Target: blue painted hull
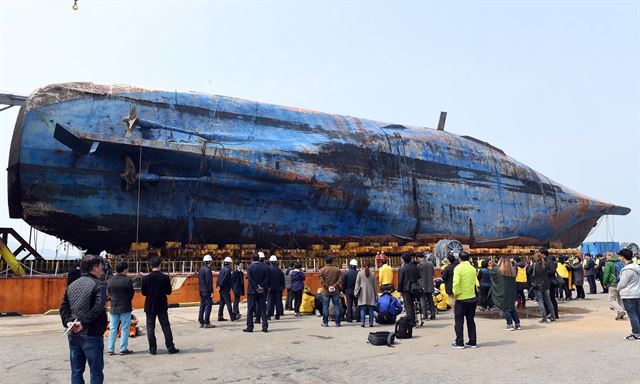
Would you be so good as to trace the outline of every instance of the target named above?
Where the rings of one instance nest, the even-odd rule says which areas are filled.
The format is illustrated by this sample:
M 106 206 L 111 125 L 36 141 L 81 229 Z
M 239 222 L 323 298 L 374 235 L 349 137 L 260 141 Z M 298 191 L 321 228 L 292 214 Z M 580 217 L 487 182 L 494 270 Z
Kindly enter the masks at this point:
M 9 162 L 9 205 L 11 217 L 19 217 L 40 230 L 91 250 L 124 251 L 135 238 L 157 244 L 172 241 L 207 243 L 256 243 L 260 246 L 292 247 L 349 240 L 378 241 L 394 238 L 434 241 L 441 238 L 453 238 L 478 245 L 533 245 L 559 241 L 566 246 L 578 246 L 603 214 L 627 214 L 630 209 L 596 201 L 563 187 L 485 143 L 443 131 L 392 124 L 210 95 L 154 91 L 128 87 L 112 87 L 83 83 L 50 85 L 33 93 L 22 108 L 14 131 Z M 130 115 L 131 105 L 136 107 L 135 125 L 122 119 Z

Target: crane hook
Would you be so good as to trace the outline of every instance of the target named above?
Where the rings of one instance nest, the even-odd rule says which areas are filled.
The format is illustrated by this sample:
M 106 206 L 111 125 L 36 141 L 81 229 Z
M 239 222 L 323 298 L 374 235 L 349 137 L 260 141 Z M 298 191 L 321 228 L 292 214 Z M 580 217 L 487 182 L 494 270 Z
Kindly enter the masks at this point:
M 75 11 L 79 10 L 78 9 L 77 0 L 74 0 L 74 4 L 72 5 L 72 9 Z

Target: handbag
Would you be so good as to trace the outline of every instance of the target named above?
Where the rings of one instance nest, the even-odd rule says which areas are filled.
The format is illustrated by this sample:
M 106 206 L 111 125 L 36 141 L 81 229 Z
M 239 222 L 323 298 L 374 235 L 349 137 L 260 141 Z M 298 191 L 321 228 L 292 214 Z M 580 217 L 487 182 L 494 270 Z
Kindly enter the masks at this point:
M 553 278 L 550 279 L 550 282 L 552 286 L 558 287 L 564 285 L 564 280 L 563 278 L 556 274 Z

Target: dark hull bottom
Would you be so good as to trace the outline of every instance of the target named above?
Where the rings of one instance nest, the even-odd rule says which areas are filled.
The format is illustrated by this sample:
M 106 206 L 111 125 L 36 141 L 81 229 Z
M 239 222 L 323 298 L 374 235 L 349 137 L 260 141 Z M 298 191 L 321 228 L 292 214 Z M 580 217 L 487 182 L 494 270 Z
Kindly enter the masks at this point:
M 261 232 L 256 228 L 250 228 L 237 222 L 212 220 L 197 220 L 194 224 L 194 236 L 189 239 L 186 221 L 140 218 L 139 242 L 147 242 L 154 247 L 163 247 L 167 241 L 200 244 L 255 244 L 259 248 L 275 249 L 282 248 L 292 249 L 305 248 L 313 244 L 340 244 L 351 241 L 367 244 L 373 242 L 385 243 L 391 241 L 402 243 L 412 240 L 390 234 L 371 236 L 327 236 L 285 235 L 268 232 Z M 66 240 L 91 253 L 97 253 L 104 250 L 114 253 L 124 253 L 128 251 L 132 242 L 136 242 L 136 216 L 113 216 L 100 218 L 100 227 L 93 222 L 70 215 L 59 213 L 51 213 L 44 217 L 36 216 L 25 218 L 28 223 L 39 230 Z M 568 231 L 560 238 L 552 241 L 560 241 L 566 247 L 577 247 L 596 221 L 596 219 L 583 222 Z M 471 246 L 480 247 L 503 247 L 509 245 L 546 245 L 548 244 L 532 237 L 514 237 L 508 239 L 480 240 Z M 469 243 L 469 237 L 449 234 L 435 234 L 433 235 L 422 235 L 416 240 L 424 243 L 435 242 L 441 239 L 456 239 L 464 243 Z

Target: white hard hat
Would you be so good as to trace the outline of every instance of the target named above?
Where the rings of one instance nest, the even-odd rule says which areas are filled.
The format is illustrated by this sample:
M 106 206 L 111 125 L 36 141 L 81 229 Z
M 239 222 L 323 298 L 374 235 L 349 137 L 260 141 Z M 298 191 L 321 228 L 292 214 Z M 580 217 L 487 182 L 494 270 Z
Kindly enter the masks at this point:
M 205 255 L 203 258 L 203 262 L 210 262 L 212 261 L 212 257 L 209 255 Z
M 274 262 L 272 261 L 277 261 L 277 257 L 275 255 L 271 255 L 269 261 Z
M 264 253 L 260 251 L 261 252 L 258 252 L 259 257 L 260 259 L 264 259 L 265 257 Z
M 352 259 L 349 263 L 349 265 L 353 266 L 357 266 L 358 264 L 356 259 Z
M 226 256 L 223 262 L 226 263 L 232 263 L 232 259 L 231 258 L 227 256 L 227 258 Z

